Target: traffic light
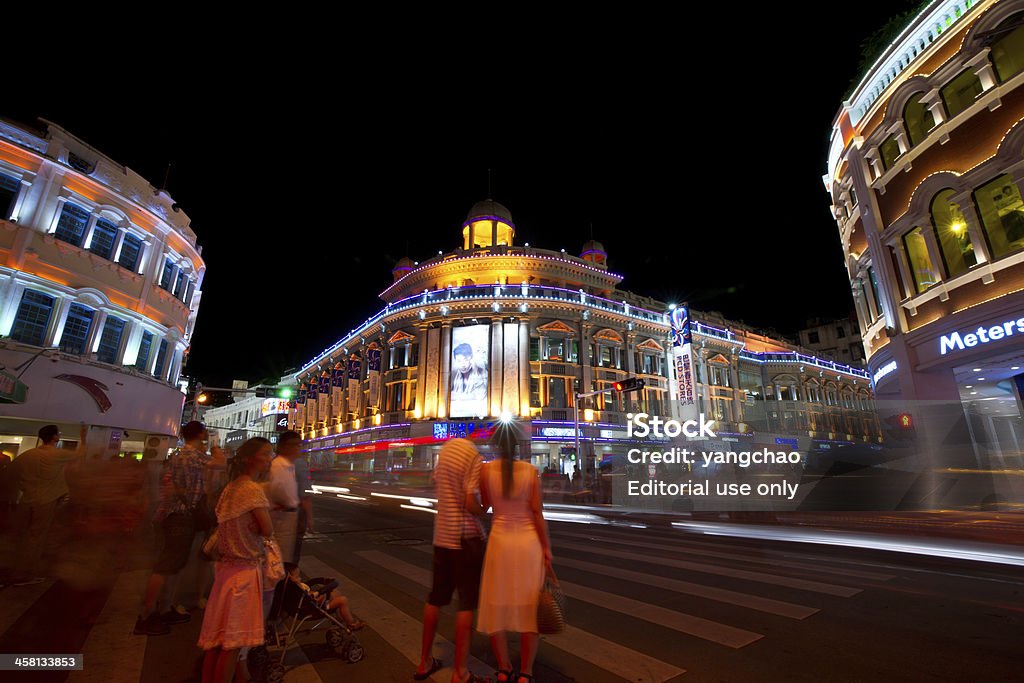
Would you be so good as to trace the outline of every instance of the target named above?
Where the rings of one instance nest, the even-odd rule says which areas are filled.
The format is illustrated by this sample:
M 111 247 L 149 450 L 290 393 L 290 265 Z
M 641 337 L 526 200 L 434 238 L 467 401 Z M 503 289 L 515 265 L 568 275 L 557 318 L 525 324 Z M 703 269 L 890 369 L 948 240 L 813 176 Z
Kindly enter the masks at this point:
M 613 389 L 618 392 L 624 393 L 641 390 L 645 387 L 645 381 L 642 379 L 634 377 L 630 377 L 613 383 Z
M 916 435 L 916 431 L 912 414 L 904 412 L 892 415 L 884 419 L 886 435 L 895 440 L 902 440 L 913 439 Z
M 287 400 L 291 398 L 293 393 L 291 387 L 284 387 L 280 389 L 279 398 Z

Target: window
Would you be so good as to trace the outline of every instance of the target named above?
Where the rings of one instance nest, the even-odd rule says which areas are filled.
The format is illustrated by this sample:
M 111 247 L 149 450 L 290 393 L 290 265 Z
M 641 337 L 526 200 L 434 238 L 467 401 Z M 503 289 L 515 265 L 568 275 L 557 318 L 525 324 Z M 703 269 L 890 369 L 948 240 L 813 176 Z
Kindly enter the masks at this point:
M 125 321 L 114 317 L 108 317 L 103 328 L 97 353 L 97 359 L 101 362 L 112 364 L 116 362 L 122 336 L 125 325 Z
M 12 327 L 10 338 L 16 341 L 36 346 L 43 346 L 54 302 L 54 298 L 38 292 L 25 289 Z
M 179 270 L 177 274 L 172 292 L 173 295 L 178 298 L 183 298 L 185 285 L 185 274 L 183 270 Z
M 934 118 L 929 108 L 921 101 L 923 94 L 918 94 L 908 101 L 904 109 L 904 121 L 911 146 L 915 146 L 925 139 L 928 133 L 935 125 Z
M 86 345 L 94 317 L 94 311 L 79 304 L 72 304 L 69 310 L 59 346 L 60 350 L 65 353 L 80 355 L 86 352 Z
M 79 247 L 90 216 L 90 212 L 72 203 L 65 203 L 54 234 L 55 238 L 72 244 Z
M 891 135 L 880 145 L 879 150 L 883 166 L 887 171 L 891 168 L 901 153 L 899 145 L 895 137 Z
M 914 282 L 917 293 L 921 293 L 939 281 L 939 276 L 934 267 L 928 253 L 925 234 L 921 228 L 917 227 L 904 235 L 903 240 L 911 272 L 911 276 Z
M 0 213 L 0 219 L 6 220 L 10 218 L 14 209 L 15 202 L 18 195 L 20 181 L 8 175 L 0 174 Z
M 137 271 L 139 257 L 141 255 L 143 243 L 138 237 L 130 234 L 126 234 L 122 243 L 121 250 L 118 260 L 118 264 L 127 269 L 133 272 Z
M 954 117 L 969 107 L 983 90 L 980 79 L 969 69 L 960 74 L 941 90 L 941 95 L 946 107 L 947 112 L 950 118 Z
M 951 189 L 940 192 L 932 202 L 931 211 L 933 225 L 946 272 L 949 277 L 954 277 L 966 271 L 978 262 L 968 233 L 966 221 L 958 205 L 949 201 L 955 192 Z
M 566 383 L 564 379 L 560 377 L 550 377 L 547 379 L 548 389 L 548 401 L 547 408 L 563 409 L 569 407 L 567 398 Z
M 530 340 L 530 361 L 540 361 L 541 359 L 540 354 L 541 338 L 531 337 Z
M 153 336 L 150 332 L 143 332 L 141 341 L 135 366 L 137 370 L 145 372 L 147 367 L 148 361 L 151 351 Z
M 812 331 L 808 333 L 808 340 L 809 344 L 820 344 L 820 339 L 818 331 Z
M 89 247 L 90 251 L 106 259 L 111 259 L 113 254 L 113 247 L 117 236 L 118 228 L 112 223 L 104 219 L 98 219 L 94 228 Z
M 530 377 L 530 407 L 541 407 L 540 388 L 540 380 L 536 377 Z
M 836 332 L 837 338 L 845 338 L 846 336 L 846 332 L 844 327 L 842 326 L 837 326 L 836 328 Z
M 1024 247 L 1024 206 L 1018 188 L 1009 175 L 1003 175 L 983 186 L 974 192 L 974 199 L 993 258 L 1000 258 Z
M 879 287 L 876 275 L 873 267 L 869 267 L 867 272 L 869 277 L 871 287 L 870 287 L 875 305 L 876 317 L 882 317 L 882 307 L 880 302 Z
M 159 286 L 169 292 L 172 285 L 172 281 L 174 266 L 169 258 L 165 260 L 164 267 L 160 279 Z
M 163 379 L 164 373 L 164 366 L 166 359 L 168 347 L 166 339 L 161 339 L 159 345 L 154 368 L 153 376 L 160 379 Z
M 856 207 L 858 204 L 858 200 L 857 195 L 855 190 L 851 187 L 849 191 L 852 206 Z
M 1024 69 L 1024 26 L 1020 26 L 1011 32 L 1005 35 L 992 45 L 990 55 L 1000 82 L 1004 82 Z M 1001 24 L 1000 28 L 1019 23 L 1024 19 L 1024 15 L 1018 14 L 1010 17 Z

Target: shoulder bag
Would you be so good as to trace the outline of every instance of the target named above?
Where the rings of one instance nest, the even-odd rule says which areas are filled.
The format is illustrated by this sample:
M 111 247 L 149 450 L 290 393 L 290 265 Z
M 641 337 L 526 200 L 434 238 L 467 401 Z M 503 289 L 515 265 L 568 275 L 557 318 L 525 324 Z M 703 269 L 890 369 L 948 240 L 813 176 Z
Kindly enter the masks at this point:
M 545 580 L 541 590 L 538 603 L 537 620 L 538 633 L 547 635 L 560 633 L 564 630 L 566 623 L 565 619 L 566 611 L 566 599 L 551 565 L 546 565 Z

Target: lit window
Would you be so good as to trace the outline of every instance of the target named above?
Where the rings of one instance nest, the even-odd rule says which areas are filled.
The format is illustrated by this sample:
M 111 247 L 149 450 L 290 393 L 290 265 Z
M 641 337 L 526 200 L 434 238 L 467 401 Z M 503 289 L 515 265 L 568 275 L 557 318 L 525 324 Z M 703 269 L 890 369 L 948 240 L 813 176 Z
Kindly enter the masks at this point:
M 925 235 L 921 228 L 917 227 L 904 235 L 903 240 L 914 283 L 917 293 L 921 293 L 939 281 L 939 277 L 929 257 Z
M 1024 26 L 1020 26 L 1011 32 L 1001 37 L 992 45 L 990 55 L 1000 81 L 1004 82 L 1024 69 Z M 1024 14 L 1017 14 L 1002 22 L 1000 28 L 1020 23 Z
M 125 321 L 114 317 L 108 317 L 103 328 L 97 353 L 97 359 L 101 362 L 113 364 L 116 360 L 125 324 Z
M 153 334 L 149 332 L 143 332 L 138 353 L 135 367 L 140 371 L 145 371 L 147 366 L 151 350 L 153 338 Z
M 65 203 L 54 234 L 55 238 L 72 244 L 76 246 L 80 246 L 89 218 L 90 212 L 72 203 Z
M 974 196 L 975 202 L 993 258 L 1000 258 L 1024 247 L 1024 206 L 1018 188 L 1009 175 L 1003 175 L 976 190 Z
M 118 228 L 112 223 L 103 219 L 98 219 L 94 228 L 89 247 L 90 251 L 106 259 L 111 259 L 113 254 L 113 248 L 117 235 Z
M 966 221 L 958 205 L 949 201 L 955 192 L 950 189 L 939 193 L 932 202 L 931 212 L 933 225 L 946 271 L 949 277 L 954 277 L 966 271 L 978 262 L 968 233 Z
M 934 117 L 930 109 L 921 102 L 922 94 L 918 94 L 908 101 L 904 109 L 904 121 L 911 146 L 915 146 L 925 139 L 926 135 L 935 125 Z
M 138 260 L 142 250 L 143 242 L 137 237 L 130 234 L 126 234 L 122 243 L 121 250 L 118 260 L 118 264 L 128 270 L 135 272 L 138 265 Z
M 19 342 L 41 347 L 45 339 L 50 317 L 53 307 L 54 299 L 44 294 L 29 290 L 25 290 L 12 327 L 10 338 Z
M 892 167 L 896 160 L 901 154 L 900 148 L 895 136 L 889 136 L 882 144 L 879 148 L 881 159 L 884 167 L 887 171 Z
M 969 107 L 982 92 L 981 82 L 972 70 L 968 69 L 960 74 L 940 91 L 950 119 Z
M 69 310 L 59 346 L 60 350 L 65 353 L 80 355 L 84 353 L 86 344 L 92 324 L 95 312 L 79 304 L 72 304 Z

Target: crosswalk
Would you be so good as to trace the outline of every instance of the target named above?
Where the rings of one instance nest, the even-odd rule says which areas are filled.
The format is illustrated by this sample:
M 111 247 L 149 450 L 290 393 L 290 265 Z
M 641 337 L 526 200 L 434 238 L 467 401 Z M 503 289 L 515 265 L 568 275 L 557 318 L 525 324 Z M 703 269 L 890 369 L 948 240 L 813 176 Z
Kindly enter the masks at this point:
M 645 646 L 671 637 L 735 651 L 769 639 L 782 640 L 787 625 L 813 619 L 824 610 L 838 610 L 838 601 L 854 599 L 866 589 L 895 578 L 893 574 L 847 566 L 842 560 L 825 558 L 799 562 L 799 556 L 779 550 L 732 547 L 726 552 L 705 542 L 646 534 L 640 538 L 626 530 L 600 530 L 597 535 L 554 524 L 551 535 L 561 584 L 573 608 L 608 615 L 602 627 L 571 625 L 561 634 L 543 637 L 539 660 L 551 659 L 569 680 L 592 680 L 573 668 L 578 662 L 584 672 L 602 671 L 602 681 L 624 680 L 639 683 L 663 683 L 686 680 L 686 662 L 676 656 L 681 648 L 666 654 L 665 647 Z M 410 597 L 422 598 L 431 582 L 431 546 L 425 541 L 417 545 L 378 544 L 371 549 L 356 550 L 343 560 L 328 561 L 313 548 L 301 564 L 305 573 L 338 577 L 356 610 L 387 643 L 414 665 L 419 657 L 420 622 L 407 606 Z M 613 625 L 616 619 L 642 623 L 645 638 L 609 639 L 618 635 Z M 373 577 L 375 590 L 367 590 L 350 576 L 354 570 Z M 484 676 L 492 670 L 489 664 L 472 657 L 469 670 Z M 447 670 L 430 680 L 449 681 Z M 391 604 L 401 594 L 405 607 Z M 604 588 L 608 578 L 615 579 L 612 590 Z M 390 589 L 381 592 L 379 582 L 384 582 Z M 443 640 L 440 647 L 451 649 L 451 644 Z

